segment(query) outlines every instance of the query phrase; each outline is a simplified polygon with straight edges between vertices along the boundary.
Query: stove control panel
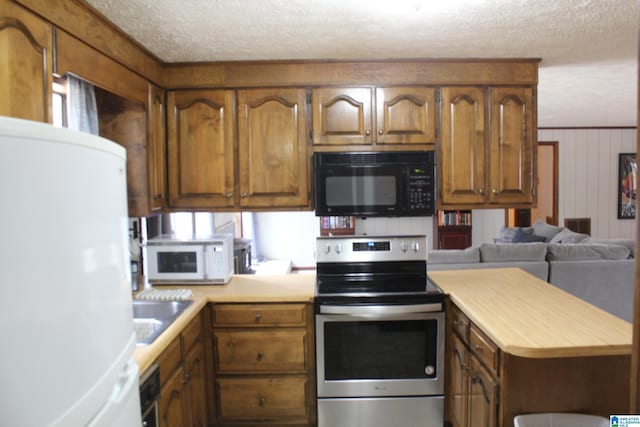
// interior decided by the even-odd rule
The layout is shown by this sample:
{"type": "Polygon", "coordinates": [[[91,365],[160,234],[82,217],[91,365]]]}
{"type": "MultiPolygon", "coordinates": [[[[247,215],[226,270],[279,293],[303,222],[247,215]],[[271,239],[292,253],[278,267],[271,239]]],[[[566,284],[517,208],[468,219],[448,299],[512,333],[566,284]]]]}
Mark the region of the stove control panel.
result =
{"type": "Polygon", "coordinates": [[[427,261],[427,237],[423,235],[412,235],[410,236],[371,236],[349,237],[317,237],[316,254],[317,262],[360,262],[383,261],[401,261],[422,260],[427,261]]]}

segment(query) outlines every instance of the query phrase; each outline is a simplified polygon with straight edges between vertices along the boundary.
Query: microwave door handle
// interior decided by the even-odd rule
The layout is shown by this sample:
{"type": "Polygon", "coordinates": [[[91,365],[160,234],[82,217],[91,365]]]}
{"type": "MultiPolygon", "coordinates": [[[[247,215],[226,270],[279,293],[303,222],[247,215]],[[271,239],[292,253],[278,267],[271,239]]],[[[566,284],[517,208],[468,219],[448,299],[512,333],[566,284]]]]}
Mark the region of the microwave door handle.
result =
{"type": "Polygon", "coordinates": [[[213,254],[211,253],[213,249],[213,245],[204,245],[202,255],[204,259],[203,258],[204,274],[204,278],[208,280],[209,279],[211,274],[209,262],[213,258],[213,254]]]}

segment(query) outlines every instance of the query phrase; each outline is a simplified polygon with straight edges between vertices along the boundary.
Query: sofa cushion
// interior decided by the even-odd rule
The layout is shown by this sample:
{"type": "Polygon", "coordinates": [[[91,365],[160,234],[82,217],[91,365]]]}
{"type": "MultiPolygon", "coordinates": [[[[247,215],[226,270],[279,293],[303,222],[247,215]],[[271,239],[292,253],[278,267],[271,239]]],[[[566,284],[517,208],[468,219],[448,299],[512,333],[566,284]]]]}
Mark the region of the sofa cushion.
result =
{"type": "Polygon", "coordinates": [[[577,233],[565,228],[562,230],[551,239],[549,243],[553,244],[560,243],[580,243],[590,236],[588,234],[577,233]]]}
{"type": "Polygon", "coordinates": [[[595,244],[591,243],[587,244],[579,243],[577,244],[548,244],[547,249],[547,259],[557,261],[562,260],[566,261],[587,260],[617,260],[629,258],[630,251],[627,247],[619,245],[595,244]]]}
{"type": "Polygon", "coordinates": [[[528,234],[533,234],[533,227],[503,227],[500,232],[498,237],[494,239],[494,243],[512,243],[515,233],[519,230],[528,234]]]}
{"type": "Polygon", "coordinates": [[[522,243],[541,242],[545,242],[545,237],[526,232],[521,229],[516,231],[511,243],[522,243]]]}
{"type": "Polygon", "coordinates": [[[631,239],[618,238],[606,239],[601,239],[589,237],[581,242],[582,243],[609,244],[621,245],[627,247],[630,251],[630,257],[635,258],[636,246],[636,242],[631,239]]]}
{"type": "Polygon", "coordinates": [[[480,245],[480,254],[481,262],[493,262],[516,261],[541,261],[545,260],[546,252],[546,244],[537,242],[533,243],[514,244],[512,243],[497,244],[485,243],[480,245]]]}
{"type": "Polygon", "coordinates": [[[445,264],[468,263],[480,263],[480,251],[478,247],[470,247],[463,250],[452,249],[440,250],[433,250],[428,252],[428,263],[433,264],[445,264]]]}
{"type": "Polygon", "coordinates": [[[565,228],[564,227],[547,224],[544,220],[538,219],[533,225],[533,234],[544,237],[546,242],[550,242],[551,239],[561,231],[565,228]]]}

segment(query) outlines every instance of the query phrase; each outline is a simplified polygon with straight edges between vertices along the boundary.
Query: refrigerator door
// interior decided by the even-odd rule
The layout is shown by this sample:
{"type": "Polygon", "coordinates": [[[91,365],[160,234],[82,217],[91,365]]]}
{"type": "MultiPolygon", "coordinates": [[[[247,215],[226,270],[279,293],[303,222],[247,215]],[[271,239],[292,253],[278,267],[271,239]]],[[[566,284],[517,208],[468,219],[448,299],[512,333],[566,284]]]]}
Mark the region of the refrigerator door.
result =
{"type": "MultiPolygon", "coordinates": [[[[3,201],[0,218],[3,233],[0,237],[0,291],[0,340],[3,346],[0,373],[3,385],[0,389],[0,424],[27,426],[86,426],[108,402],[135,348],[131,303],[125,156],[125,150],[115,143],[98,137],[45,124],[0,117],[0,192],[3,201]]],[[[140,415],[120,426],[140,426],[140,415]]],[[[139,405],[137,395],[132,404],[139,405]]]]}
{"type": "Polygon", "coordinates": [[[136,419],[138,426],[140,423],[140,407],[136,403],[136,396],[139,396],[139,370],[137,365],[133,359],[130,359],[117,382],[110,397],[105,405],[89,424],[88,427],[107,427],[127,425],[136,425],[131,422],[136,419]]]}

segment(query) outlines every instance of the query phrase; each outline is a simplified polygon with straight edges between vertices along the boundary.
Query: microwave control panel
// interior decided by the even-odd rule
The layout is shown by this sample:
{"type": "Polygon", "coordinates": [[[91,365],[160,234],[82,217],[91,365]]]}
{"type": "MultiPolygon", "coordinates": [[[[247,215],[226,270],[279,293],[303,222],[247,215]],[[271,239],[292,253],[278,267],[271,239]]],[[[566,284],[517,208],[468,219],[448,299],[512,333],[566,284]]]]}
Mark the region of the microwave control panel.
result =
{"type": "Polygon", "coordinates": [[[408,213],[423,214],[432,214],[435,210],[434,202],[435,198],[433,193],[434,189],[434,185],[433,178],[434,174],[432,170],[428,170],[428,168],[433,168],[433,163],[426,166],[409,166],[409,175],[407,193],[408,213]]]}

